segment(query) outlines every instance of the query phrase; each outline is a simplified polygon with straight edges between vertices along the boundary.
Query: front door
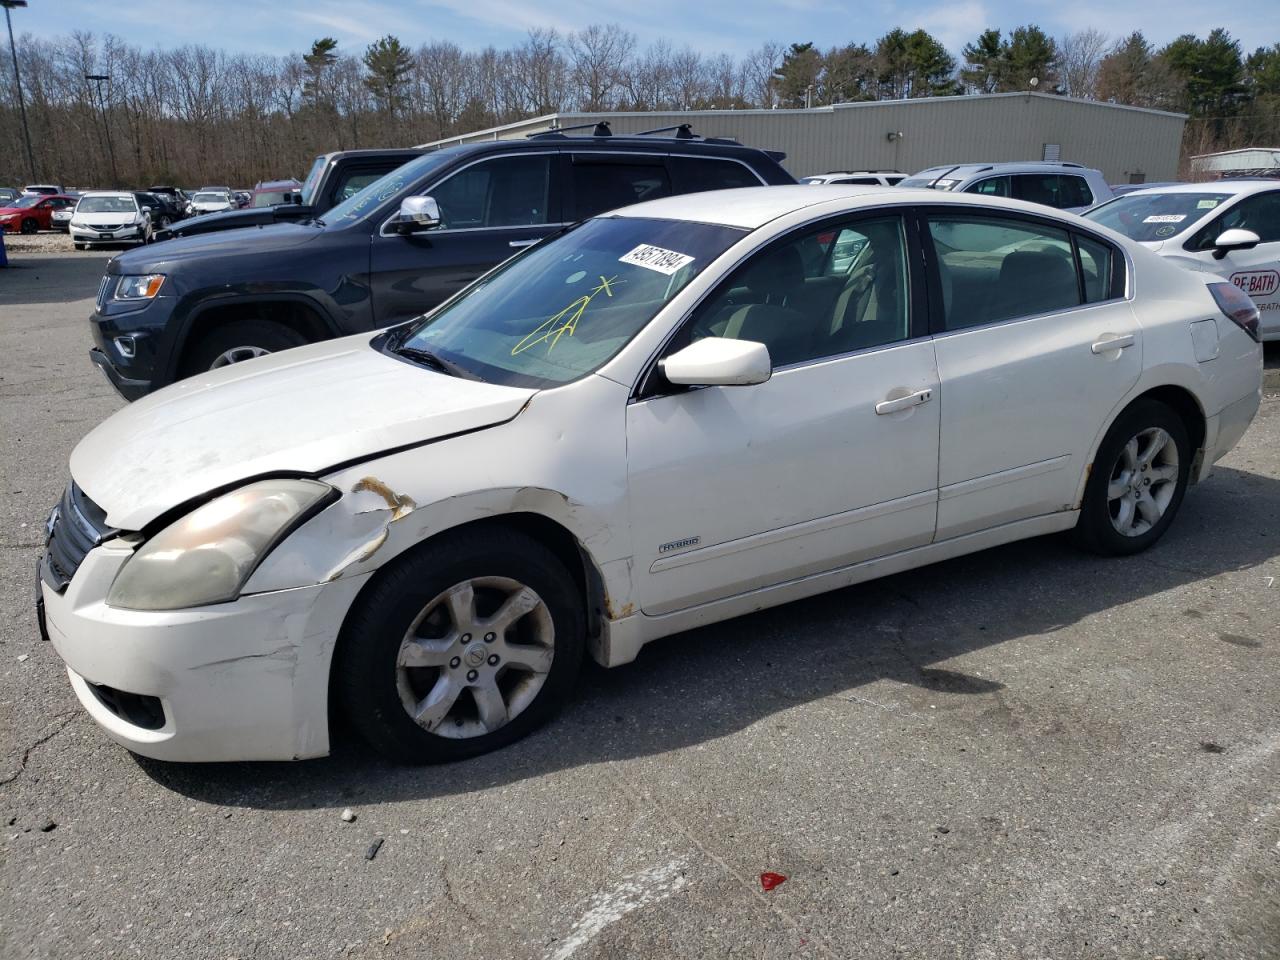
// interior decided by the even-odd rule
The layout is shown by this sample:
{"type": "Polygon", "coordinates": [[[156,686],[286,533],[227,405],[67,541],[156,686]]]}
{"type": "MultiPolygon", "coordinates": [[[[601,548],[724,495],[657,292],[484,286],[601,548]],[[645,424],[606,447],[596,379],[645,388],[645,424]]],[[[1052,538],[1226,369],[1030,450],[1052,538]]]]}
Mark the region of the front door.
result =
{"type": "Polygon", "coordinates": [[[370,265],[376,325],[385,326],[416,317],[444,300],[500,262],[559,229],[559,210],[552,179],[556,153],[524,153],[484,158],[422,191],[437,200],[441,214],[440,227],[405,235],[395,232],[394,217],[373,234],[370,265]]]}
{"type": "Polygon", "coordinates": [[[1224,276],[1253,299],[1261,312],[1264,330],[1269,332],[1280,326],[1280,190],[1271,190],[1246,197],[1231,207],[1195,235],[1187,244],[1191,249],[1169,254],[1172,259],[1190,263],[1196,269],[1224,276]],[[1258,235],[1261,241],[1254,249],[1230,251],[1220,260],[1213,255],[1213,243],[1222,232],[1233,228],[1249,230],[1258,235]]]}
{"type": "Polygon", "coordinates": [[[1071,509],[1085,462],[1098,431],[1137,380],[1142,368],[1141,330],[1124,295],[1122,256],[1112,245],[1035,219],[940,211],[926,216],[924,235],[932,240],[937,268],[931,279],[941,307],[935,318],[935,349],[942,388],[937,539],[942,540],[1005,523],[1071,509]]]}
{"type": "Polygon", "coordinates": [[[769,348],[775,372],[769,382],[751,386],[677,388],[658,382],[628,407],[627,441],[637,593],[644,613],[663,614],[928,543],[935,525],[939,408],[932,342],[913,323],[910,258],[902,218],[884,215],[803,229],[754,255],[697,308],[667,352],[707,335],[762,342],[769,348]]]}

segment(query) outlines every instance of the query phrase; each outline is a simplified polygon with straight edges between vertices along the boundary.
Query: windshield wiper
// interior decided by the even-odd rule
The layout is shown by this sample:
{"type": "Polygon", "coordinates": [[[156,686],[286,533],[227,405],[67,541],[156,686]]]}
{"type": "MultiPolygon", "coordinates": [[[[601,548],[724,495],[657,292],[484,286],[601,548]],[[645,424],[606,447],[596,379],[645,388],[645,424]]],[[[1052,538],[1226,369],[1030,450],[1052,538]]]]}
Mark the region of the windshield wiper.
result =
{"type": "Polygon", "coordinates": [[[483,382],[483,378],[458,364],[443,358],[427,350],[421,348],[406,346],[395,347],[392,352],[400,356],[417,361],[447,374],[465,379],[475,380],[483,382]]]}

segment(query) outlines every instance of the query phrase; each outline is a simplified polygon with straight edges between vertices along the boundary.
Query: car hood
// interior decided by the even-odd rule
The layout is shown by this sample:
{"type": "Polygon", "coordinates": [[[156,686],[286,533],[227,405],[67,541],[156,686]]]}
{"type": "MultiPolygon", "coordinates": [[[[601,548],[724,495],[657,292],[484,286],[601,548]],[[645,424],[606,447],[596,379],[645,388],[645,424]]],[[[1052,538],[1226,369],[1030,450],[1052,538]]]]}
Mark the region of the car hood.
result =
{"type": "Polygon", "coordinates": [[[170,229],[171,236],[186,236],[237,228],[272,224],[281,222],[301,220],[314,215],[312,208],[299,205],[286,205],[282,208],[276,207],[250,208],[242,210],[230,210],[193,217],[175,224],[170,229]]]}
{"type": "Polygon", "coordinates": [[[248,269],[260,255],[278,250],[294,248],[317,239],[323,232],[321,228],[294,224],[273,224],[252,231],[228,230],[177,237],[155,244],[126,251],[109,260],[108,272],[114,274],[130,274],[154,272],[165,272],[173,266],[188,260],[214,258],[225,260],[238,257],[242,262],[238,270],[248,269]]]}
{"type": "Polygon", "coordinates": [[[136,531],[166,512],[210,492],[270,474],[321,474],[338,465],[373,457],[391,450],[507,422],[519,413],[535,391],[456,378],[388,356],[370,347],[370,333],[295,349],[216,370],[173,384],[118,411],[86,436],[73,451],[70,463],[73,480],[106,512],[109,525],[136,531]]]}
{"type": "Polygon", "coordinates": [[[0,207],[0,217],[6,217],[27,212],[33,208],[21,208],[9,207],[5,207],[0,207]]]}

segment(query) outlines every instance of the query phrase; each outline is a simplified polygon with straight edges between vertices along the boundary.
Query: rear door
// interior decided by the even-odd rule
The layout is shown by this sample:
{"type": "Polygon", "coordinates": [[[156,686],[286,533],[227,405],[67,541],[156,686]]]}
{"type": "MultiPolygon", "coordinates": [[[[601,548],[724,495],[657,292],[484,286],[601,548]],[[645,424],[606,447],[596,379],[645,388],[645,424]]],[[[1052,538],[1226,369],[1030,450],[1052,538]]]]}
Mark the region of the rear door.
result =
{"type": "Polygon", "coordinates": [[[611,210],[647,200],[663,198],[672,195],[672,186],[665,155],[634,152],[616,153],[589,151],[567,152],[567,164],[565,168],[565,221],[574,222],[611,210]]]}
{"type": "Polygon", "coordinates": [[[1137,380],[1142,368],[1142,335],[1125,295],[1123,255],[1108,243],[1035,217],[938,207],[923,213],[922,235],[930,252],[934,339],[941,387],[938,537],[939,541],[997,525],[1071,509],[1091,446],[1100,428],[1137,380]]]}
{"type": "Polygon", "coordinates": [[[394,230],[394,214],[372,237],[370,276],[376,325],[384,326],[411,319],[443,301],[495,265],[561,227],[560,204],[553,171],[558,154],[553,150],[485,156],[425,187],[421,192],[436,199],[443,217],[439,227],[404,236],[394,230]]]}

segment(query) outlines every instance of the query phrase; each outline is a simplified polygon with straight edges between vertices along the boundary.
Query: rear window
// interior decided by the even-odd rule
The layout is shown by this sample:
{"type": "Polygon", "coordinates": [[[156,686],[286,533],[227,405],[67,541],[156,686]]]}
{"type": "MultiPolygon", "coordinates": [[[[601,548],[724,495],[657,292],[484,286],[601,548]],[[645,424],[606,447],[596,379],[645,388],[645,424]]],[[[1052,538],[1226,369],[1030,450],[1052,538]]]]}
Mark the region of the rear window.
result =
{"type": "Polygon", "coordinates": [[[616,163],[576,158],[571,167],[571,192],[569,220],[580,220],[611,210],[641,202],[670,196],[673,190],[664,163],[616,163]]]}
{"type": "Polygon", "coordinates": [[[1148,194],[1136,193],[1123,196],[1102,205],[1084,214],[1086,218],[1117,231],[1134,240],[1142,242],[1159,242],[1179,234],[1215,213],[1218,208],[1231,198],[1230,194],[1206,191],[1202,192],[1177,192],[1148,194]]]}
{"type": "Polygon", "coordinates": [[[673,193],[680,194],[741,187],[760,186],[763,182],[751,169],[739,162],[725,159],[674,156],[669,158],[668,165],[671,173],[673,193]]]}

